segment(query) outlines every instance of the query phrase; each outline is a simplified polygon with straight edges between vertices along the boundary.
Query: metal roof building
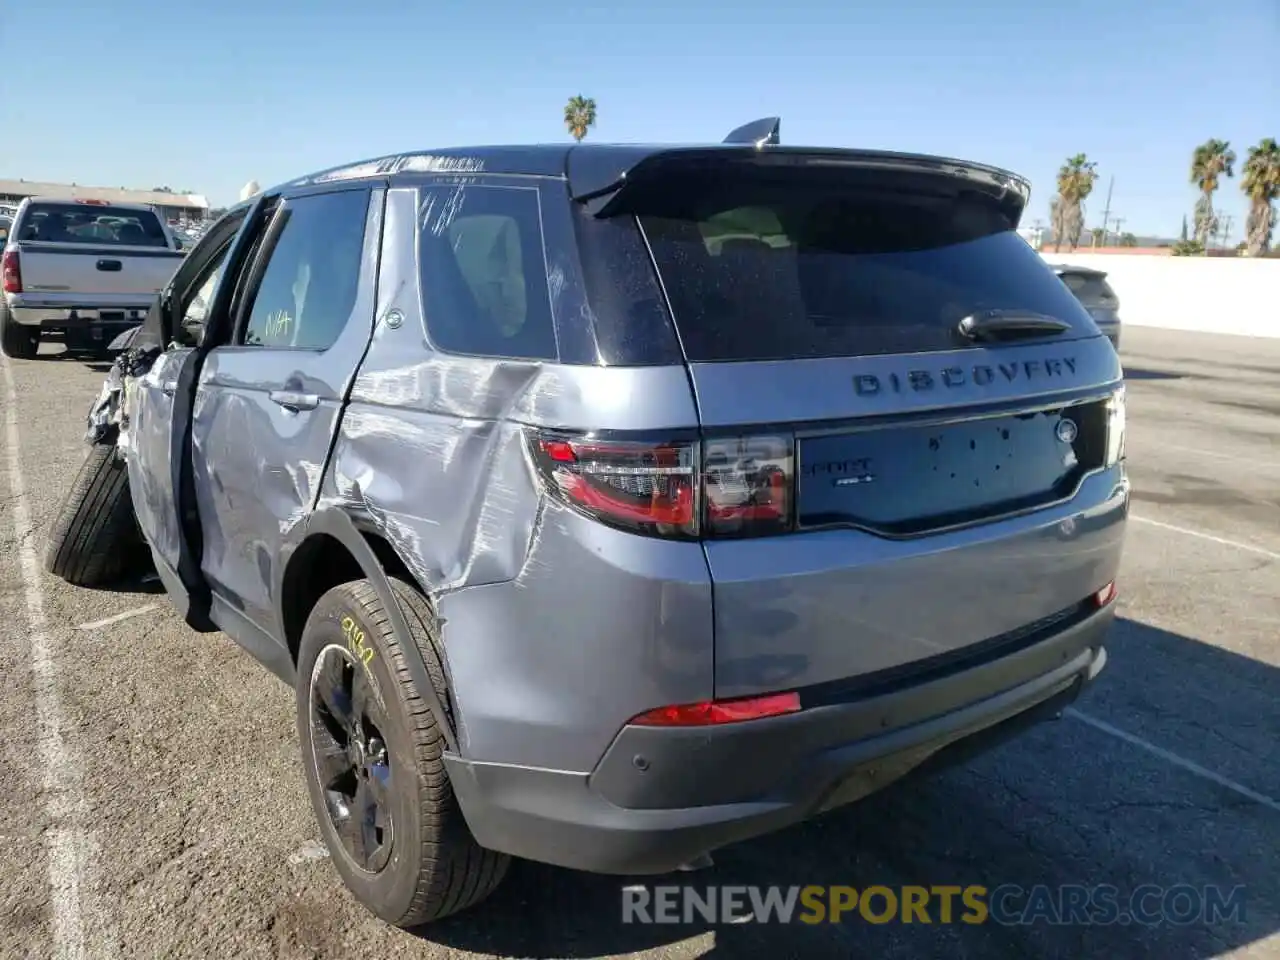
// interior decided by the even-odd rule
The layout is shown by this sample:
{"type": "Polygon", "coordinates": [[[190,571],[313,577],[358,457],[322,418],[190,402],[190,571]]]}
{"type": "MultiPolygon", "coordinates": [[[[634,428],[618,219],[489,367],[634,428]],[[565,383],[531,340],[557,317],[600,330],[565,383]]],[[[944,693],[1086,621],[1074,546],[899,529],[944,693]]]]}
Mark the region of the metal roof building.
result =
{"type": "Polygon", "coordinates": [[[97,187],[0,178],[0,203],[16,203],[28,196],[43,196],[82,200],[150,204],[159,208],[168,219],[204,219],[210,207],[208,199],[201,195],[105,187],[97,187]]]}

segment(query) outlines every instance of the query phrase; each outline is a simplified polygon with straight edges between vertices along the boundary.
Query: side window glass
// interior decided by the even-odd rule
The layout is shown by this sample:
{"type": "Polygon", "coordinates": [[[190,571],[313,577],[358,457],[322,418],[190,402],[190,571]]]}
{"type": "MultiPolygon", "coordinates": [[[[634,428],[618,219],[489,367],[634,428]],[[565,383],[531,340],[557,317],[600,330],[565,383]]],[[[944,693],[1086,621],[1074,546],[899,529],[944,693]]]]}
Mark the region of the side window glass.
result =
{"type": "Polygon", "coordinates": [[[533,188],[492,186],[434,187],[424,191],[420,221],[419,262],[427,327],[433,343],[442,350],[458,354],[525,359],[556,359],[557,353],[547,280],[538,190],[533,188]]]}
{"type": "Polygon", "coordinates": [[[175,338],[182,346],[193,346],[199,342],[207,317],[208,310],[231,248],[231,243],[226,243],[212,258],[188,293],[184,303],[179,327],[174,333],[175,338]]]}
{"type": "Polygon", "coordinates": [[[369,193],[361,190],[308,196],[284,201],[285,221],[254,296],[242,342],[247,345],[281,348],[325,350],[338,339],[354,308],[360,276],[369,193]]]}

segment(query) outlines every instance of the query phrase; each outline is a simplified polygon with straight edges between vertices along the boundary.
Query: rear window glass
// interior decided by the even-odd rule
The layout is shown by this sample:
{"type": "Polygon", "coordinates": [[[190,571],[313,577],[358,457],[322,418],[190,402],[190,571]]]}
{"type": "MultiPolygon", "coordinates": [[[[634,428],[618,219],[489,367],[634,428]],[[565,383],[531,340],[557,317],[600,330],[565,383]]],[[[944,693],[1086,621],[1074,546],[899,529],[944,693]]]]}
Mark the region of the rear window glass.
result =
{"type": "Polygon", "coordinates": [[[150,211],[86,204],[37,204],[29,205],[23,220],[20,240],[103,245],[118,245],[166,247],[167,243],[159,217],[150,211]]]}
{"type": "Polygon", "coordinates": [[[1086,307],[1099,305],[1104,306],[1114,305],[1116,298],[1114,292],[1104,278],[1091,274],[1084,274],[1067,272],[1062,275],[1062,279],[1068,288],[1086,307]]]}
{"type": "Polygon", "coordinates": [[[1088,314],[994,204],[981,197],[898,191],[811,174],[784,176],[736,172],[730,177],[691,173],[662,183],[663,189],[649,192],[637,212],[671,303],[676,324],[689,361],[756,360],[850,356],[957,349],[971,344],[955,333],[960,320],[974,312],[991,309],[1032,311],[1067,321],[1084,333],[1096,333],[1088,314]]]}

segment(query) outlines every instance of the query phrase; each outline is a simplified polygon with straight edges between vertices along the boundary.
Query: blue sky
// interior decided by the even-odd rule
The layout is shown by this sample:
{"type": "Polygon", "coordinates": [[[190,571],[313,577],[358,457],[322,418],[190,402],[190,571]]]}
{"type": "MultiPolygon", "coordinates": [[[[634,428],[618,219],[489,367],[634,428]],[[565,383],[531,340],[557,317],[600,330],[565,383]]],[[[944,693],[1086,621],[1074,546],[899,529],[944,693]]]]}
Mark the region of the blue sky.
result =
{"type": "MultiPolygon", "coordinates": [[[[112,186],[189,188],[228,203],[250,177],[266,185],[321,167],[399,150],[459,144],[564,140],[562,105],[572,93],[593,96],[601,113],[592,140],[716,141],[741,121],[780,114],[785,142],[936,152],[1003,165],[1031,178],[1034,196],[1024,223],[1046,217],[1056,167],[1079,150],[1098,162],[1101,179],[1086,208],[1089,226],[1100,221],[1109,177],[1116,177],[1112,208],[1134,232],[1174,234],[1195,201],[1187,170],[1193,146],[1212,135],[1230,140],[1243,162],[1247,146],[1280,130],[1280,0],[1240,0],[1218,5],[1182,0],[1087,0],[1057,5],[1040,0],[902,0],[864,4],[826,0],[694,0],[608,3],[447,0],[399,5],[409,13],[349,0],[220,0],[199,6],[178,0],[125,0],[112,4],[71,0],[13,1],[0,20],[0,176],[112,186]]],[[[1239,240],[1245,208],[1237,176],[1218,193],[1239,240]]]]}

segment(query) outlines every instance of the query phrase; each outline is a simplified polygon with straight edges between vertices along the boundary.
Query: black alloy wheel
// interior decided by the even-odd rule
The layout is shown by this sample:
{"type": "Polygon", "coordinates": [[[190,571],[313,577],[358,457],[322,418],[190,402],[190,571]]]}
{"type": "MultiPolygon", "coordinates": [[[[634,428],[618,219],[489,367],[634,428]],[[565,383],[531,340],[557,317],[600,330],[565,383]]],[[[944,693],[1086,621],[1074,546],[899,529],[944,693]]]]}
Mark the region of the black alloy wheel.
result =
{"type": "Polygon", "coordinates": [[[312,761],[324,793],[329,820],[346,853],[362,872],[377,873],[385,867],[393,851],[395,826],[392,811],[393,772],[384,733],[389,721],[376,690],[376,682],[366,667],[346,648],[332,643],[321,651],[314,664],[311,680],[312,761]]]}
{"type": "Polygon", "coordinates": [[[342,880],[361,903],[387,922],[412,929],[461,911],[485,899],[501,883],[511,860],[504,854],[480,847],[471,833],[451,785],[440,728],[407,666],[409,657],[420,658],[435,694],[445,704],[446,722],[453,718],[435,612],[424,595],[407,582],[391,579],[390,591],[408,629],[403,637],[397,635],[378,590],[364,578],[330,587],[314,604],[302,629],[296,664],[296,719],[307,790],[323,841],[342,880]]]}

